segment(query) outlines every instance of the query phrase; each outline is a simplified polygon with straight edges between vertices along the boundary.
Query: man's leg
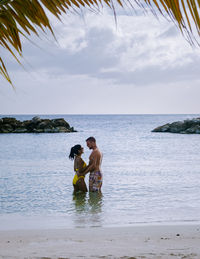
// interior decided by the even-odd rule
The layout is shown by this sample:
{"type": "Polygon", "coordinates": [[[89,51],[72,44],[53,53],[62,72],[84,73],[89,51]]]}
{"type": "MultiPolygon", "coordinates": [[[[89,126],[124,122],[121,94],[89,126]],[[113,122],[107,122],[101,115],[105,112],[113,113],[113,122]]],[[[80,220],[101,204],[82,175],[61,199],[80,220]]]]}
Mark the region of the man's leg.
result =
{"type": "Polygon", "coordinates": [[[89,191],[94,192],[101,192],[102,182],[102,173],[100,172],[94,172],[90,174],[89,181],[89,191]]]}

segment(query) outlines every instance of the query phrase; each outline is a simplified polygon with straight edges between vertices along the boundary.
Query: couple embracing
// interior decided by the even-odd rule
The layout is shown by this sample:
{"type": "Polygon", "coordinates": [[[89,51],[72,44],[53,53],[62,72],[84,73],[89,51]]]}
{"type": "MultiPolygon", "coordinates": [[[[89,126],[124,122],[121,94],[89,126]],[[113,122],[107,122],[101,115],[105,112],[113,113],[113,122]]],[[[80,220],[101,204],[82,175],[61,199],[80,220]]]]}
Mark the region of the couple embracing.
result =
{"type": "Polygon", "coordinates": [[[75,175],[73,180],[74,192],[80,191],[87,192],[88,190],[84,179],[86,174],[90,172],[89,179],[89,191],[92,192],[101,192],[102,180],[101,164],[102,160],[102,155],[98,148],[96,144],[96,139],[93,137],[89,137],[86,141],[87,147],[92,150],[92,152],[89,158],[89,163],[87,166],[86,164],[81,157],[84,151],[84,148],[80,145],[76,145],[71,148],[71,151],[69,157],[70,159],[74,160],[74,167],[75,175]]]}

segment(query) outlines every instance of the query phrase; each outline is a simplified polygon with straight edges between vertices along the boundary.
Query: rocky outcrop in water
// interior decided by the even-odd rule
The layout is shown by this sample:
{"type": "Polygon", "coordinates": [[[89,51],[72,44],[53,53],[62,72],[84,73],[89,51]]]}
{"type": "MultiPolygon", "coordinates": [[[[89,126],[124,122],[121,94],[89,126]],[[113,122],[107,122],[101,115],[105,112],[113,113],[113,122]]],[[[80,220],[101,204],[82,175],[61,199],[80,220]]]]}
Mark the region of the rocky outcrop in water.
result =
{"type": "Polygon", "coordinates": [[[171,123],[166,124],[158,127],[151,131],[154,132],[168,132],[173,133],[190,134],[200,134],[200,118],[195,118],[193,119],[188,119],[183,121],[179,121],[171,123]]]}
{"type": "Polygon", "coordinates": [[[37,116],[32,118],[32,120],[30,120],[20,121],[14,118],[10,117],[5,117],[0,119],[0,133],[63,133],[76,132],[73,127],[70,127],[70,126],[63,118],[53,119],[52,120],[48,119],[41,119],[41,118],[37,116]]]}

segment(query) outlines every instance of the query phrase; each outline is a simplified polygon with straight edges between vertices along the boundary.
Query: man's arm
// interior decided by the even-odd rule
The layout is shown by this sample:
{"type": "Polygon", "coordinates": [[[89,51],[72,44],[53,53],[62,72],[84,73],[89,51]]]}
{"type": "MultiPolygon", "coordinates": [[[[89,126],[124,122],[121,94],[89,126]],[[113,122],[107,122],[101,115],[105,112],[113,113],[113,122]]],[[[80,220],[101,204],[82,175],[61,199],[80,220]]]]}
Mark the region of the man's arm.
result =
{"type": "Polygon", "coordinates": [[[82,174],[86,175],[87,173],[95,170],[96,161],[95,156],[92,156],[90,159],[89,164],[82,172],[82,174]]]}

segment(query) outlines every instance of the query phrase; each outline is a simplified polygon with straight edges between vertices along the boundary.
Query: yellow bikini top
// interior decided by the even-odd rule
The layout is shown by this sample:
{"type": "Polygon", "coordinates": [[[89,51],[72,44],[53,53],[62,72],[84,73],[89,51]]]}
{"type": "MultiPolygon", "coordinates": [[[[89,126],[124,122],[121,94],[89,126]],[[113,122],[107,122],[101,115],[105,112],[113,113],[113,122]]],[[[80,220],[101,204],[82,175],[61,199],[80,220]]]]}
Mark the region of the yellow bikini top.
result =
{"type": "MultiPolygon", "coordinates": [[[[84,162],[83,167],[84,168],[88,165],[83,161],[84,162]]],[[[77,172],[78,170],[78,168],[74,170],[77,172]]]]}

